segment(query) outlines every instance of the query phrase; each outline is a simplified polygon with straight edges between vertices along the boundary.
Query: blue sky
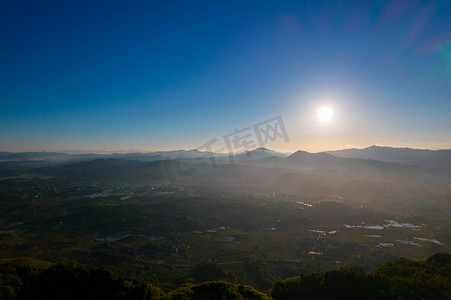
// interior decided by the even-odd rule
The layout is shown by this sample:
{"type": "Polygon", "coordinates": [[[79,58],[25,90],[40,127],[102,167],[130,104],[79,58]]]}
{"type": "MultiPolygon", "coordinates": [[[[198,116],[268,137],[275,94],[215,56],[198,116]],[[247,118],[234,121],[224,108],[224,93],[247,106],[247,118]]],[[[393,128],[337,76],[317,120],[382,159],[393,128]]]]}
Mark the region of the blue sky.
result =
{"type": "Polygon", "coordinates": [[[245,128],[279,115],[283,118],[290,141],[276,140],[266,147],[291,152],[300,149],[314,152],[353,147],[365,147],[373,144],[437,149],[451,147],[451,1],[145,1],[141,2],[119,1],[7,1],[0,2],[0,151],[73,150],[193,149],[214,138],[220,140],[235,129],[245,128]],[[323,105],[334,110],[334,118],[326,124],[316,119],[316,112],[323,105]]]}

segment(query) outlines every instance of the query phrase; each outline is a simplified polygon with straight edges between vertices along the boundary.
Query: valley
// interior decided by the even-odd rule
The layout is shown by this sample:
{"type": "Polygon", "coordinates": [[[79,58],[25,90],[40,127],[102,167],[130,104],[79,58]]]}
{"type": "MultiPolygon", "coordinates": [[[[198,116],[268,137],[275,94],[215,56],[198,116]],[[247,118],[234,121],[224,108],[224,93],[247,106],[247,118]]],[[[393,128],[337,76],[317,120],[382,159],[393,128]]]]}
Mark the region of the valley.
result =
{"type": "MultiPolygon", "coordinates": [[[[182,283],[221,280],[248,284],[260,289],[270,288],[277,282],[287,277],[344,268],[360,268],[369,272],[381,264],[394,261],[400,257],[421,259],[438,252],[451,252],[451,223],[446,200],[437,201],[437,196],[446,199],[449,192],[445,181],[420,182],[422,169],[415,168],[416,175],[409,172],[393,175],[393,168],[405,169],[397,166],[362,174],[355,166],[344,166],[334,172],[318,164],[314,171],[306,171],[305,166],[312,162],[302,162],[303,166],[297,170],[256,166],[250,162],[235,165],[225,164],[213,169],[209,166],[184,161],[197,169],[196,174],[172,184],[162,177],[142,178],[142,170],[156,167],[145,161],[111,160],[94,160],[58,164],[48,168],[35,168],[21,175],[5,176],[0,180],[1,204],[0,253],[4,258],[22,256],[56,262],[73,260],[95,266],[107,267],[124,275],[150,281],[161,288],[174,288],[182,283]],[[89,176],[78,176],[85,169],[92,170],[94,165],[96,170],[89,176]],[[108,175],[101,178],[94,174],[101,171],[108,175]],[[135,168],[124,170],[130,164],[135,168]],[[147,185],[140,185],[145,178],[147,185]]],[[[165,171],[152,169],[153,175],[165,171]]]]}

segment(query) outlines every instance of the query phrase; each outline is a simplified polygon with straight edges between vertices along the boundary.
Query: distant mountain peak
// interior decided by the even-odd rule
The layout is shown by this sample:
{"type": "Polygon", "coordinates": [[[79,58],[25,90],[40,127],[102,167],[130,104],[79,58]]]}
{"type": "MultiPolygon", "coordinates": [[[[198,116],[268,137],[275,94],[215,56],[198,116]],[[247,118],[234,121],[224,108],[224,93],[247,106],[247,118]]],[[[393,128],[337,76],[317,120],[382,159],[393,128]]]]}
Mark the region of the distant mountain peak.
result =
{"type": "MultiPolygon", "coordinates": [[[[406,147],[397,147],[385,146],[373,145],[366,148],[360,149],[353,148],[355,149],[358,150],[416,150],[422,151],[420,150],[428,150],[426,149],[418,149],[406,147]]],[[[340,151],[339,149],[338,151],[340,151]]]]}
{"type": "Polygon", "coordinates": [[[299,157],[332,157],[334,156],[326,152],[312,153],[305,151],[301,150],[299,150],[288,156],[292,158],[299,157]]]}
{"type": "Polygon", "coordinates": [[[266,158],[269,157],[285,157],[288,155],[287,154],[279,152],[264,147],[260,147],[250,150],[244,151],[236,155],[236,157],[239,161],[252,159],[251,160],[266,158]]]}
{"type": "Polygon", "coordinates": [[[306,151],[300,150],[299,150],[295,152],[290,155],[291,156],[295,157],[296,156],[305,155],[312,154],[306,151]]]}
{"type": "Polygon", "coordinates": [[[369,147],[361,149],[348,149],[333,151],[329,151],[328,153],[334,156],[344,158],[352,158],[367,159],[388,162],[401,164],[411,166],[416,166],[424,168],[432,169],[451,170],[451,151],[442,150],[442,151],[423,149],[416,149],[405,147],[395,147],[374,145],[369,147]]]}

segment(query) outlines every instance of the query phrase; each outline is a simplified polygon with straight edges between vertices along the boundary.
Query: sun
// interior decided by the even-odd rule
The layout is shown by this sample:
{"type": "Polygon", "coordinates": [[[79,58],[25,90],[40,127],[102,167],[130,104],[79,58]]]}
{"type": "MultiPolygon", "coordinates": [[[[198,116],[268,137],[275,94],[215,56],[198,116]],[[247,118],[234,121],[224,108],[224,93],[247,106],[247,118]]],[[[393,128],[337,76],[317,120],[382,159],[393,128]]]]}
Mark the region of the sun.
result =
{"type": "Polygon", "coordinates": [[[319,120],[322,122],[328,122],[332,120],[334,114],[332,109],[329,107],[321,107],[318,111],[317,115],[319,120]]]}

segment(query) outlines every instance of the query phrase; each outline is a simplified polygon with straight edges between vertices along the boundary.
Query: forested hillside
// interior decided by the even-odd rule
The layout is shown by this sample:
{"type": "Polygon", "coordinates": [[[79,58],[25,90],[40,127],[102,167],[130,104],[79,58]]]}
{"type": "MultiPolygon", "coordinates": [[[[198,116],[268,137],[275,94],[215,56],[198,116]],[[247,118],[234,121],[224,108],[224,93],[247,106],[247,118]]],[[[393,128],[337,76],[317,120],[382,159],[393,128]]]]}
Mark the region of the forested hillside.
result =
{"type": "Polygon", "coordinates": [[[395,262],[382,265],[373,271],[366,273],[358,269],[344,269],[289,278],[275,284],[273,288],[267,291],[259,291],[250,286],[222,281],[213,281],[194,284],[186,284],[172,290],[164,290],[144,281],[123,277],[113,271],[74,262],[53,263],[27,258],[4,259],[0,261],[0,299],[7,299],[276,299],[436,299],[451,299],[451,254],[436,254],[425,260],[417,261],[402,259],[395,262]]]}

